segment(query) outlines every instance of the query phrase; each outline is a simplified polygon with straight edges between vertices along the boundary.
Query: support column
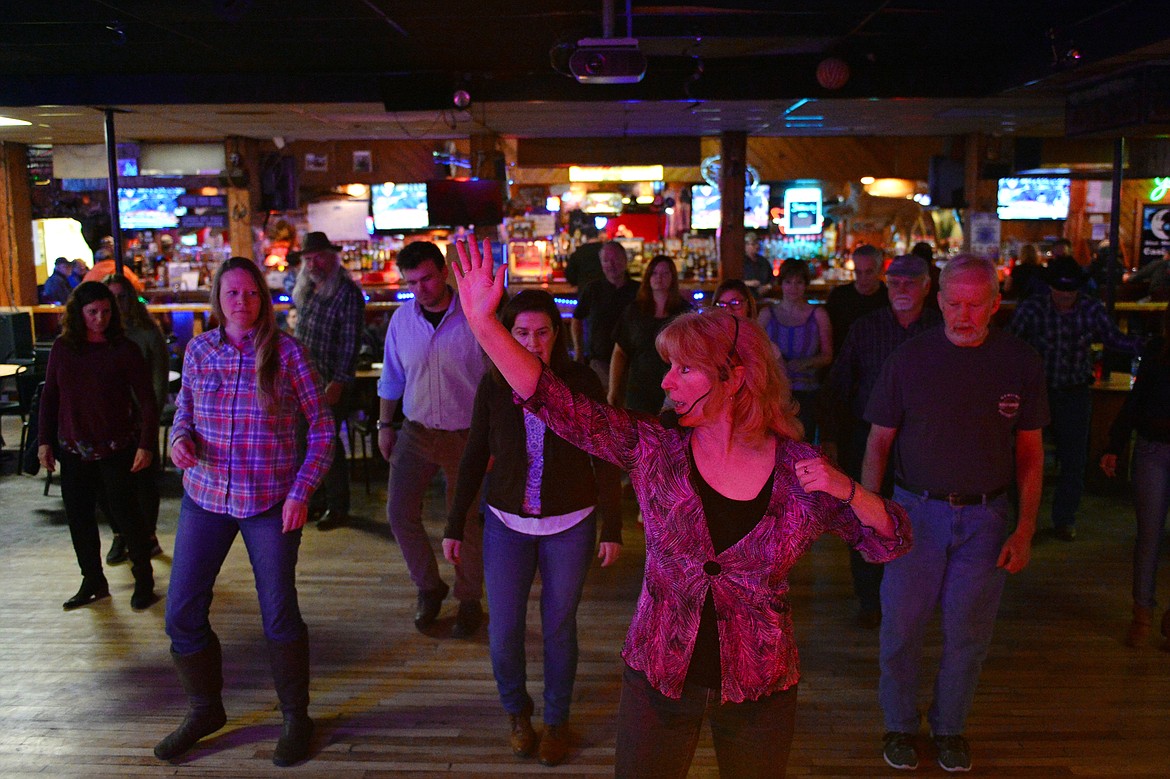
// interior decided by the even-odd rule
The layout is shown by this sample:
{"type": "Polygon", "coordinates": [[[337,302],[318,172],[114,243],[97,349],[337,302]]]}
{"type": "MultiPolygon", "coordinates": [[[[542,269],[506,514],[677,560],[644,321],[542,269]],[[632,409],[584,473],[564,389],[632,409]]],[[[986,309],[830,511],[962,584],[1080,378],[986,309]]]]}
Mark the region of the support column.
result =
{"type": "MultiPolygon", "coordinates": [[[[964,195],[966,202],[966,209],[968,213],[975,211],[984,212],[989,211],[994,212],[996,205],[994,201],[990,202],[984,197],[980,185],[982,167],[986,152],[986,139],[982,134],[975,133],[964,136],[964,195]]],[[[962,251],[970,252],[972,236],[968,221],[964,221],[962,251]]]]}
{"type": "MultiPolygon", "coordinates": [[[[471,176],[479,179],[498,180],[502,188],[505,203],[510,196],[503,152],[499,150],[499,134],[492,132],[480,132],[469,135],[470,149],[469,155],[471,176]]],[[[477,226],[477,240],[486,237],[496,238],[495,226],[477,226]]]]}
{"type": "Polygon", "coordinates": [[[225,140],[225,157],[228,171],[226,193],[228,220],[228,238],[233,255],[255,260],[253,225],[255,221],[256,206],[260,203],[259,162],[259,143],[254,139],[232,137],[225,140]],[[234,170],[243,170],[247,180],[229,175],[234,170]]]}
{"type": "Polygon", "coordinates": [[[0,143],[0,306],[30,306],[38,303],[36,291],[37,284],[32,233],[31,186],[29,182],[26,145],[8,142],[0,143]]]}
{"type": "Polygon", "coordinates": [[[732,131],[721,133],[720,168],[721,220],[718,244],[720,267],[720,279],[743,278],[744,252],[744,200],[746,185],[746,132],[732,131]]]}

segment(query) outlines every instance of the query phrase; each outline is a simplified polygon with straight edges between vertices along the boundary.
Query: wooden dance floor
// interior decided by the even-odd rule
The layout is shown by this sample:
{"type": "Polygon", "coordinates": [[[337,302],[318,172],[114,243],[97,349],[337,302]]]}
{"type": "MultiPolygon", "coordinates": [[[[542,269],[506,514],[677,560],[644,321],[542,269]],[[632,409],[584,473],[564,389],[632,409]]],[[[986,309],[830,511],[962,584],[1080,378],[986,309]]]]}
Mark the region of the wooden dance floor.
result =
{"type": "MultiPolygon", "coordinates": [[[[617,567],[591,571],[580,612],[581,658],[571,723],[575,744],[567,763],[553,770],[512,756],[487,657],[486,628],[471,642],[447,638],[455,607],[449,599],[435,635],[422,635],[412,626],[415,593],[384,519],[385,486],[366,497],[360,479],[354,482],[356,522],[331,532],[305,529],[298,586],[312,645],[312,714],[318,727],[311,761],[283,770],[270,763],[280,718],[267,665],[253,584],[242,542],[237,542],[218,583],[212,618],[224,646],[228,726],[174,765],[157,762],[151,747],[180,721],[186,705],[169,660],[161,603],[141,614],[129,609],[132,582],[127,565],[106,570],[114,597],[75,612],[63,613],[61,604],[80,584],[57,487],[42,497],[43,478],[0,476],[4,542],[0,547],[0,777],[238,777],[309,776],[361,779],[396,776],[602,776],[612,774],[621,644],[640,585],[643,537],[627,501],[626,547],[617,567]]],[[[968,729],[976,773],[987,776],[1170,777],[1170,656],[1154,642],[1135,650],[1121,645],[1129,609],[1132,509],[1125,498],[1088,496],[1075,544],[1039,537],[1031,567],[1010,581],[968,729]]],[[[835,538],[817,543],[793,575],[793,604],[804,671],[789,776],[893,776],[880,757],[882,722],[876,699],[878,633],[857,628],[846,551],[835,538]]],[[[542,664],[535,599],[530,610],[529,673],[539,721],[542,664]]],[[[169,556],[177,513],[178,479],[170,469],[159,536],[169,556]]],[[[709,735],[704,733],[691,776],[717,777],[709,735]]],[[[440,491],[430,491],[428,522],[434,538],[441,533],[440,491]]],[[[944,775],[924,743],[919,775],[944,775]]],[[[171,558],[154,561],[160,591],[165,592],[171,558]]],[[[1170,597],[1170,565],[1163,565],[1160,595],[1170,597]]]]}

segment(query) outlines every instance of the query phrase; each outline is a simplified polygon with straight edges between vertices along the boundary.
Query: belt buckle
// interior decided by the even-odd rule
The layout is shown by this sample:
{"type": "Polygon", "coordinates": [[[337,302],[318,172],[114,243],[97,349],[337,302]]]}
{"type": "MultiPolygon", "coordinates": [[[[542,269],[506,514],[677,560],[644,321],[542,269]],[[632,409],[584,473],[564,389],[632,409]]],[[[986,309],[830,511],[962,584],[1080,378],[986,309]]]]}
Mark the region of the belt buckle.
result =
{"type": "Polygon", "coordinates": [[[950,493],[945,497],[951,507],[960,507],[966,505],[962,498],[964,497],[959,493],[950,493]]]}

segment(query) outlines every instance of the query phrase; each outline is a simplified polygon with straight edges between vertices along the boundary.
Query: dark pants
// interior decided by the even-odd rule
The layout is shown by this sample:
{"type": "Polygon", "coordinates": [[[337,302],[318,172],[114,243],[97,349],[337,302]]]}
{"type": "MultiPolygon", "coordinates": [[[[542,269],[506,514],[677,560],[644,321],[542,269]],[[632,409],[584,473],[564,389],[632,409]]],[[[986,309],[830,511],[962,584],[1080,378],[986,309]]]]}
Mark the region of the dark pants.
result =
{"type": "MultiPolygon", "coordinates": [[[[880,611],[880,590],[884,569],[884,565],[867,562],[856,549],[850,549],[850,568],[852,576],[854,591],[859,601],[861,611],[875,613],[880,611]]],[[[860,420],[851,420],[848,434],[839,444],[840,464],[848,476],[860,482],[861,474],[870,426],[867,422],[860,420]]],[[[881,491],[882,495],[888,497],[892,494],[893,484],[893,468],[887,468],[881,491]]]]}
{"type": "Polygon", "coordinates": [[[784,777],[794,730],[797,690],[795,686],[754,701],[723,704],[719,702],[719,691],[687,682],[679,699],[669,698],[652,687],[644,674],[627,666],[624,671],[617,726],[615,775],[618,779],[686,777],[694,754],[704,716],[709,716],[720,776],[739,779],[759,777],[784,777]]]}
{"type": "Polygon", "coordinates": [[[86,577],[101,577],[103,573],[100,537],[96,520],[96,506],[99,495],[104,494],[108,499],[112,514],[119,518],[120,530],[127,544],[129,555],[135,566],[149,566],[151,546],[134,488],[135,475],[130,472],[136,450],[130,449],[100,460],[86,461],[69,452],[59,452],[62,496],[74,549],[82,575],[86,577]]]}
{"type": "Polygon", "coordinates": [[[1074,526],[1084,486],[1085,473],[1087,464],[1091,409],[1091,392],[1088,386],[1063,389],[1049,388],[1048,395],[1051,418],[1051,430],[1057,460],[1059,464],[1059,475],[1052,498],[1052,520],[1054,528],[1065,528],[1074,526]]]}
{"type": "MultiPolygon", "coordinates": [[[[317,510],[323,509],[335,514],[349,515],[351,505],[349,468],[347,455],[339,434],[342,423],[346,421],[353,410],[353,397],[352,384],[345,387],[337,404],[330,408],[334,422],[333,455],[331,464],[320,489],[316,491],[311,499],[311,506],[317,510]]],[[[302,441],[307,432],[307,424],[302,420],[300,424],[302,429],[302,441]]]]}
{"type": "MultiPolygon", "coordinates": [[[[161,497],[159,485],[163,471],[159,448],[156,443],[152,451],[153,456],[151,466],[131,474],[135,496],[137,500],[146,532],[149,537],[156,536],[161,497]]],[[[112,532],[116,534],[122,534],[120,518],[112,507],[108,498],[103,490],[98,497],[98,507],[106,517],[112,532]]]]}

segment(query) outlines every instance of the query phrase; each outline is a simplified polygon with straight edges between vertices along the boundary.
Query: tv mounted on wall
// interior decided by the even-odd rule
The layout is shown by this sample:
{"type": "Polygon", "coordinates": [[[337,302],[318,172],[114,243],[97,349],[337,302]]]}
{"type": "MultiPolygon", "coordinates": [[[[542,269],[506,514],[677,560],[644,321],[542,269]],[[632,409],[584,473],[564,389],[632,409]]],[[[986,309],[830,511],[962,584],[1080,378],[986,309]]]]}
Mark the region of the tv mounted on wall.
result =
{"type": "Polygon", "coordinates": [[[186,213],[186,209],[178,205],[177,198],[187,193],[184,187],[152,187],[150,188],[118,188],[118,199],[119,221],[122,230],[153,230],[179,227],[179,214],[186,213]]]}
{"type": "Polygon", "coordinates": [[[1064,219],[1068,217],[1070,198],[1070,178],[1024,177],[1000,178],[998,183],[997,212],[1000,220],[1045,220],[1064,219]]]}
{"type": "MultiPolygon", "coordinates": [[[[712,229],[719,229],[721,216],[721,194],[718,188],[704,184],[700,185],[696,184],[691,186],[691,229],[695,230],[712,229]]],[[[768,229],[770,217],[770,185],[761,184],[745,190],[744,201],[745,201],[744,226],[749,229],[768,229]]]]}
{"type": "Polygon", "coordinates": [[[428,207],[427,185],[423,183],[398,183],[389,182],[371,186],[370,208],[373,221],[373,227],[376,232],[387,232],[426,229],[430,223],[428,207]]]}
{"type": "Polygon", "coordinates": [[[427,182],[427,200],[431,226],[443,226],[496,225],[502,223],[504,214],[503,189],[501,182],[490,179],[442,179],[427,182]]]}

